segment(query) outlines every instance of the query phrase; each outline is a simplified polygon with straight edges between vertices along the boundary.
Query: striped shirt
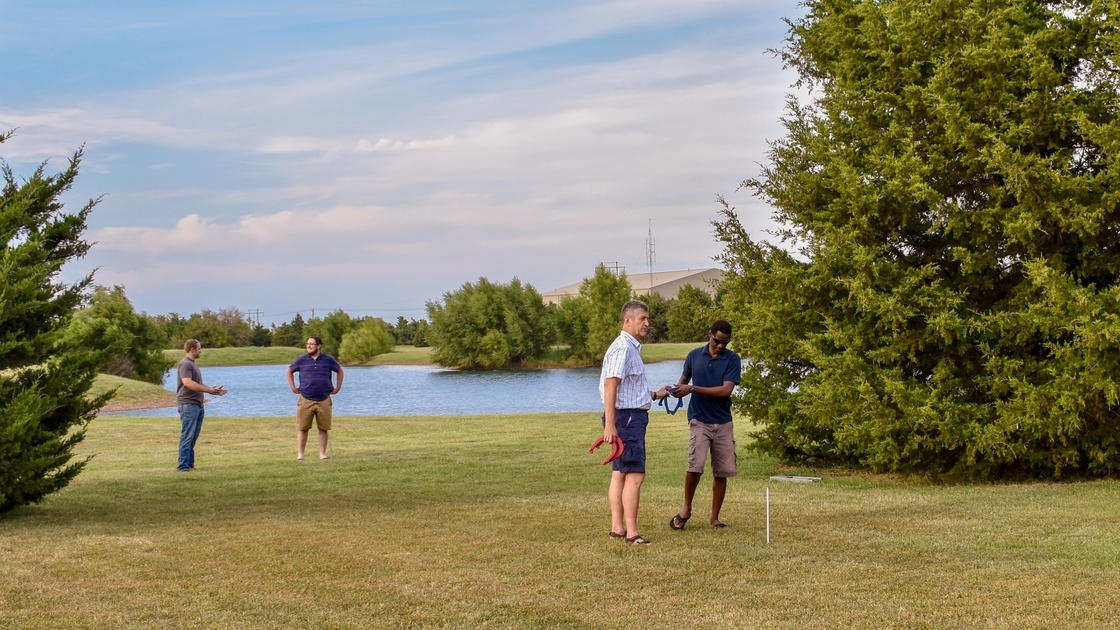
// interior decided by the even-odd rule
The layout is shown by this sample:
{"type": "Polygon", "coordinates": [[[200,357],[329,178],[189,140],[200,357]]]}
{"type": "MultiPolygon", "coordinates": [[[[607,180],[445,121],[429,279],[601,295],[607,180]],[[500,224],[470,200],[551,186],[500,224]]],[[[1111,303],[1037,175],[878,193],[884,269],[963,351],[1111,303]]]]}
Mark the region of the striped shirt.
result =
{"type": "Polygon", "coordinates": [[[619,386],[615,403],[615,409],[651,409],[652,399],[646,377],[646,371],[640,355],[641,344],[629,333],[621,331],[619,336],[612,342],[604,357],[599,385],[600,396],[605,406],[605,382],[607,378],[620,378],[621,382],[619,386]]]}

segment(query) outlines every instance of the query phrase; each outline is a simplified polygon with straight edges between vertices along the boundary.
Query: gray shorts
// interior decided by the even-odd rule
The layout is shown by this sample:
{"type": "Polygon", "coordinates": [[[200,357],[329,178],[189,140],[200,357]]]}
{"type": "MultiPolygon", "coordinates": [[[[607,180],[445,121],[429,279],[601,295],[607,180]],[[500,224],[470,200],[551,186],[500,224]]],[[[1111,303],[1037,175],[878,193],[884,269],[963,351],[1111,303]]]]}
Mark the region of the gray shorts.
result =
{"type": "Polygon", "coordinates": [[[712,474],[716,477],[732,477],[737,475],[737,454],[732,422],[720,424],[707,424],[694,419],[689,421],[690,435],[690,448],[687,472],[703,474],[708,451],[712,453],[712,474]]]}

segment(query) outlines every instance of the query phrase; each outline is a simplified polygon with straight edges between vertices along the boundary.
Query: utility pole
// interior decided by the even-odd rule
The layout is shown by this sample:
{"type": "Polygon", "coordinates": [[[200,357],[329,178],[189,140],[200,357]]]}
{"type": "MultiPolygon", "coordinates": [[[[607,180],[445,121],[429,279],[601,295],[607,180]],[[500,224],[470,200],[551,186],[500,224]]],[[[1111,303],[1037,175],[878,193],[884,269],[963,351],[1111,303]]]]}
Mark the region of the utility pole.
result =
{"type": "Polygon", "coordinates": [[[655,241],[652,232],[652,221],[650,218],[648,233],[646,242],[647,258],[647,265],[649,280],[649,295],[653,296],[653,269],[655,261],[655,241]]]}
{"type": "Polygon", "coordinates": [[[245,312],[250,320],[255,320],[256,325],[259,326],[260,324],[260,317],[263,312],[258,309],[249,309],[245,312]]]}
{"type": "Polygon", "coordinates": [[[599,262],[604,268],[613,270],[613,271],[616,276],[620,275],[620,273],[625,272],[625,267],[621,267],[617,261],[615,261],[610,263],[606,262],[599,262]]]}

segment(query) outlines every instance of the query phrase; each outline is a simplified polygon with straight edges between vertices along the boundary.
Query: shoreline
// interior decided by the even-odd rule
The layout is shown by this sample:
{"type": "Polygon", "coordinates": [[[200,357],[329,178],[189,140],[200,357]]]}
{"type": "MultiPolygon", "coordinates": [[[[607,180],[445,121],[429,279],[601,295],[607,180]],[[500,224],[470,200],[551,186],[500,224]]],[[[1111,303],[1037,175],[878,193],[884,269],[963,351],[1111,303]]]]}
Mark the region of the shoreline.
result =
{"type": "MultiPolygon", "coordinates": [[[[176,407],[175,394],[161,385],[101,374],[97,378],[89,393],[92,397],[115,388],[117,395],[97,412],[107,414],[169,409],[176,407]]],[[[266,367],[281,370],[289,364],[286,357],[278,361],[277,349],[222,348],[210,351],[209,362],[205,353],[198,363],[201,368],[225,368],[266,367]]],[[[396,366],[435,369],[445,369],[430,360],[428,348],[419,349],[407,347],[380,356],[372,362],[343,366],[349,368],[396,366]]],[[[647,344],[643,349],[643,358],[647,364],[652,364],[683,360],[684,356],[696,344],[647,344]]],[[[596,365],[578,365],[566,362],[545,360],[506,368],[498,371],[523,372],[554,370],[595,369],[596,365]]],[[[455,370],[466,372],[487,372],[492,370],[455,370]]],[[[291,354],[294,350],[285,348],[284,353],[291,354]]]]}

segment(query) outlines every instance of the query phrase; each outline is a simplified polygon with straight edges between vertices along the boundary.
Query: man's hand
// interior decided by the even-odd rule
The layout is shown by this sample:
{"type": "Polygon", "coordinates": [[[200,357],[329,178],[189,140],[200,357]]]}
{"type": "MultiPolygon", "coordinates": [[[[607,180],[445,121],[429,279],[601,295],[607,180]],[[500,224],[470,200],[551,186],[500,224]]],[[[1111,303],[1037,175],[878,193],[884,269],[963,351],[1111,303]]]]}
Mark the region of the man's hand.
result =
{"type": "Polygon", "coordinates": [[[603,440],[612,445],[618,437],[617,430],[613,418],[608,420],[607,420],[604,426],[603,440]]]}
{"type": "Polygon", "coordinates": [[[658,399],[663,399],[667,397],[670,393],[672,386],[670,385],[665,385],[657,391],[655,397],[658,399]]]}
{"type": "Polygon", "coordinates": [[[209,393],[217,396],[221,396],[226,395],[227,391],[224,386],[219,386],[211,388],[209,393]]]}
{"type": "Polygon", "coordinates": [[[693,389],[692,385],[688,384],[680,384],[676,386],[676,390],[672,394],[677,398],[682,398],[688,394],[692,393],[693,389]]]}

